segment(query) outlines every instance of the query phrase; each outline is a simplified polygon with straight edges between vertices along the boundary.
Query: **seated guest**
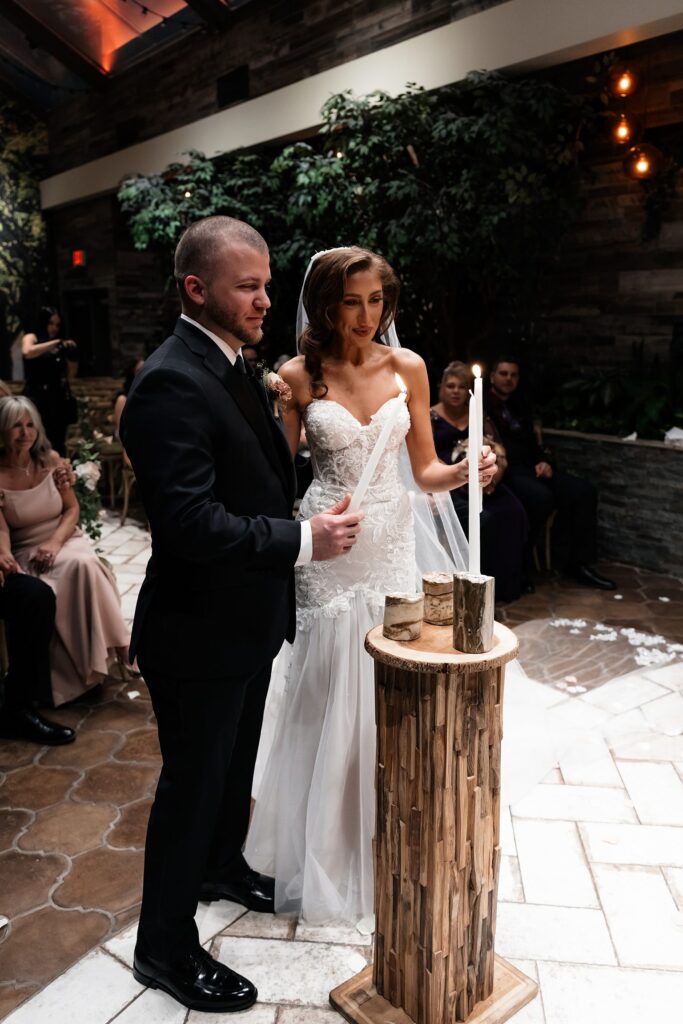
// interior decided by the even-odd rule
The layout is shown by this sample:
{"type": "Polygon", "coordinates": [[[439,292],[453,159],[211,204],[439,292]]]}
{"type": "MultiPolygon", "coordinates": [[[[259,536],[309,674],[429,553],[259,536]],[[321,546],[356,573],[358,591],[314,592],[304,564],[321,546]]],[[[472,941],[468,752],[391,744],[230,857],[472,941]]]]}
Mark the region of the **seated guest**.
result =
{"type": "Polygon", "coordinates": [[[50,649],[52,701],[56,706],[72,699],[108,676],[111,662],[124,659],[129,637],[121,612],[116,583],[78,527],[79,506],[61,459],[49,446],[37,408],[25,397],[0,398],[0,556],[14,558],[22,571],[42,578],[56,594],[55,630],[50,649]]]}
{"type": "MultiPolygon", "coordinates": [[[[489,487],[485,490],[481,518],[481,571],[496,578],[496,599],[505,602],[514,600],[529,589],[528,582],[523,579],[523,551],[528,530],[526,514],[520,503],[501,481],[505,473],[505,452],[490,421],[484,422],[484,442],[495,449],[497,456],[497,471],[489,487]]],[[[444,371],[439,390],[439,402],[430,409],[436,451],[442,462],[453,463],[464,457],[469,431],[469,394],[472,383],[472,374],[463,362],[451,362],[444,371]]],[[[464,487],[450,492],[458,517],[466,533],[468,528],[468,489],[464,487]]]]}
{"type": "Polygon", "coordinates": [[[615,589],[615,583],[602,575],[592,566],[597,557],[597,493],[595,487],[587,480],[565,473],[553,466],[541,448],[534,429],[532,410],[517,394],[520,376],[518,359],[508,356],[495,359],[490,376],[490,388],[485,398],[485,409],[497,429],[508,455],[507,485],[517,496],[526,510],[530,525],[526,564],[531,562],[531,551],[540,538],[546,519],[553,509],[557,509],[557,517],[553,530],[554,547],[560,569],[583,584],[605,590],[615,589]]]}
{"type": "Polygon", "coordinates": [[[4,699],[0,699],[0,736],[4,738],[19,738],[42,744],[59,745],[72,742],[75,738],[74,730],[49,721],[37,711],[37,705],[51,703],[51,692],[49,650],[54,625],[55,609],[55,597],[51,588],[38,578],[21,573],[17,561],[4,550],[0,555],[0,617],[4,622],[8,659],[8,672],[3,682],[4,699]]]}

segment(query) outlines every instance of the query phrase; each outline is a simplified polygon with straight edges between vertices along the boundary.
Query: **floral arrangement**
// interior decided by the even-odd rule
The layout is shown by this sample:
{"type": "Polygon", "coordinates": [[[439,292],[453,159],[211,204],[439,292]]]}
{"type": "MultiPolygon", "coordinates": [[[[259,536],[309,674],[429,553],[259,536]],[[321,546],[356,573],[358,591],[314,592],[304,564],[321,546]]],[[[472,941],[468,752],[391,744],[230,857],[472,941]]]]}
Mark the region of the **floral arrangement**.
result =
{"type": "Polygon", "coordinates": [[[269,397],[276,399],[284,406],[291,400],[292,396],[291,388],[277,372],[270,370],[266,363],[262,361],[256,365],[256,376],[259,378],[269,397]]]}
{"type": "Polygon", "coordinates": [[[97,486],[101,476],[101,463],[94,441],[83,439],[71,460],[75,479],[74,490],[80,506],[80,517],[79,524],[84,531],[94,542],[101,538],[102,528],[100,515],[101,507],[101,501],[97,486]]]}

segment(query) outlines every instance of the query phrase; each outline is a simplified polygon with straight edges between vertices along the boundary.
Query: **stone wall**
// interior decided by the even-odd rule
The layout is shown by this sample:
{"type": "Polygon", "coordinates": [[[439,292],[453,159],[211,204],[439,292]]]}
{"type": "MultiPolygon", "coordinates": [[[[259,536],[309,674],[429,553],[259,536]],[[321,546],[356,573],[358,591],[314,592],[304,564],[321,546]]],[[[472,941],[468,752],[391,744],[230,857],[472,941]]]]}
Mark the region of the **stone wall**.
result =
{"type": "Polygon", "coordinates": [[[601,557],[683,578],[683,449],[652,441],[625,441],[612,437],[546,429],[543,434],[562,468],[593,480],[599,488],[599,540],[601,557]]]}
{"type": "MultiPolygon", "coordinates": [[[[645,368],[650,369],[654,360],[683,372],[683,175],[678,175],[678,194],[663,212],[661,230],[647,240],[644,183],[631,181],[622,170],[623,151],[594,139],[587,142],[589,180],[585,188],[585,208],[578,224],[565,240],[561,257],[549,278],[544,315],[538,322],[538,338],[545,359],[575,375],[579,368],[629,366],[635,350],[642,346],[645,368]]],[[[620,56],[642,74],[642,84],[627,106],[640,117],[646,140],[683,159],[683,32],[620,51],[620,56]]],[[[586,87],[585,76],[592,71],[592,60],[567,65],[552,76],[576,92],[586,87]]],[[[598,132],[599,137],[608,130],[606,124],[598,132]]]]}
{"type": "MultiPolygon", "coordinates": [[[[226,31],[189,31],[154,56],[109,79],[101,93],[87,92],[68,101],[50,116],[51,173],[57,173],[208,116],[219,110],[217,80],[243,66],[248,66],[248,97],[253,98],[496,5],[506,0],[354,0],[342,4],[331,0],[254,0],[235,12],[226,31]]],[[[410,68],[406,68],[406,81],[410,81],[410,68]]]]}

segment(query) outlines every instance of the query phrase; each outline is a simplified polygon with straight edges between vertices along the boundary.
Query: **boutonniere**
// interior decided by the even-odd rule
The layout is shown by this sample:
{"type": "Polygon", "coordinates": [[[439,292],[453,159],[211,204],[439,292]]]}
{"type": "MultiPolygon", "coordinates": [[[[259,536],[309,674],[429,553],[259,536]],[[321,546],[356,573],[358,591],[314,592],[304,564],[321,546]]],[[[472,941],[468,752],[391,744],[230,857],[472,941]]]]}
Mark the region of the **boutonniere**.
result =
{"type": "Polygon", "coordinates": [[[261,363],[257,365],[256,371],[265,389],[280,400],[284,405],[292,399],[292,393],[291,388],[280,375],[273,371],[269,370],[265,363],[261,363]]]}

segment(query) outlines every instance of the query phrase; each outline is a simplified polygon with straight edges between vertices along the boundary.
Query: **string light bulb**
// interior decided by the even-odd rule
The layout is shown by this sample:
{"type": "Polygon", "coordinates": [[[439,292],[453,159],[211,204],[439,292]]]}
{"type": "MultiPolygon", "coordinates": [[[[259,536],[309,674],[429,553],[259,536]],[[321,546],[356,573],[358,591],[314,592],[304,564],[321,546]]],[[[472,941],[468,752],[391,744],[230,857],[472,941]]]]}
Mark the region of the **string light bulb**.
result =
{"type": "Polygon", "coordinates": [[[189,190],[185,190],[184,193],[184,198],[188,199],[192,197],[192,192],[189,190]]]}
{"type": "Polygon", "coordinates": [[[613,95],[623,98],[630,96],[634,93],[638,85],[638,75],[630,68],[622,68],[614,68],[610,75],[610,89],[613,95]]]}
{"type": "Polygon", "coordinates": [[[632,116],[622,112],[612,130],[612,140],[621,145],[633,142],[638,132],[638,121],[632,116]]]}
{"type": "Polygon", "coordinates": [[[630,148],[624,160],[624,169],[627,175],[635,180],[646,180],[658,175],[663,163],[663,155],[658,148],[649,144],[641,144],[630,148]]]}

